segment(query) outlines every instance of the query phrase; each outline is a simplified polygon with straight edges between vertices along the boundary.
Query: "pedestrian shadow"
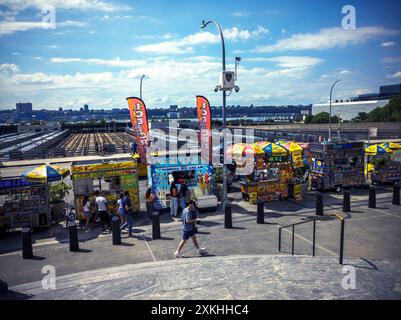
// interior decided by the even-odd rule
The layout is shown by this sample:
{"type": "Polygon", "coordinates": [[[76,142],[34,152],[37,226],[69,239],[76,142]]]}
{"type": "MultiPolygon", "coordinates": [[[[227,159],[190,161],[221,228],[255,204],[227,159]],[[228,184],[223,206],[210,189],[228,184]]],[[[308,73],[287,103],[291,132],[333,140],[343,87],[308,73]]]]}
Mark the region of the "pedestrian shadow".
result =
{"type": "Polygon", "coordinates": [[[221,225],[221,223],[212,221],[207,221],[201,220],[200,224],[199,222],[197,223],[201,226],[207,227],[211,227],[219,225],[221,225]]]}

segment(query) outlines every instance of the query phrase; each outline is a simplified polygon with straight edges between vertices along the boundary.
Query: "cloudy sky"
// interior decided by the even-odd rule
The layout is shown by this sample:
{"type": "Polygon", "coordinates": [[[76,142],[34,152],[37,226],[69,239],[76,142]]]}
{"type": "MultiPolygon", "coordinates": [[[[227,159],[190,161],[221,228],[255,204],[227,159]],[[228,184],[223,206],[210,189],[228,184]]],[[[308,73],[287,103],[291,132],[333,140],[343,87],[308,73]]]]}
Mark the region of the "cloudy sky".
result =
{"type": "Polygon", "coordinates": [[[0,0],[0,108],[15,108],[15,102],[32,101],[34,109],[78,108],[87,103],[93,108],[126,107],[125,97],[139,95],[139,78],[144,73],[143,96],[148,107],[167,107],[171,104],[182,106],[194,106],[197,93],[208,97],[212,105],[221,105],[221,94],[213,91],[221,69],[221,47],[216,28],[211,24],[205,29],[199,29],[202,20],[215,19],[221,24],[225,37],[228,69],[232,69],[235,55],[242,58],[238,73],[239,94],[234,92],[228,99],[228,105],[274,105],[318,103],[327,100],[331,83],[340,78],[345,79],[336,87],[335,98],[346,98],[362,93],[377,92],[379,85],[401,82],[401,4],[400,0],[320,1],[271,0],[267,1],[237,1],[131,0],[0,0]],[[352,4],[356,11],[356,30],[342,29],[342,6],[352,4]],[[50,5],[55,8],[55,29],[49,29],[42,21],[50,5]]]}

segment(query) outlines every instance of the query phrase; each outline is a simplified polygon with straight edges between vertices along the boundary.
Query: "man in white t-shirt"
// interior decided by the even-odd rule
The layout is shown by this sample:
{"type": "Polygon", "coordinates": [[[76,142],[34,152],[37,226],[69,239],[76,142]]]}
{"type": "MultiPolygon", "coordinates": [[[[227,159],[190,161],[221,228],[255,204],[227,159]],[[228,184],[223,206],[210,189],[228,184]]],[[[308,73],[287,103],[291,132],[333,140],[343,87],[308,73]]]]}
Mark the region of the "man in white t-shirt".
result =
{"type": "Polygon", "coordinates": [[[97,207],[97,211],[101,222],[102,231],[105,231],[105,222],[107,225],[109,230],[111,230],[111,228],[108,211],[107,200],[104,196],[100,194],[99,190],[96,190],[95,195],[96,196],[95,201],[97,207]]]}

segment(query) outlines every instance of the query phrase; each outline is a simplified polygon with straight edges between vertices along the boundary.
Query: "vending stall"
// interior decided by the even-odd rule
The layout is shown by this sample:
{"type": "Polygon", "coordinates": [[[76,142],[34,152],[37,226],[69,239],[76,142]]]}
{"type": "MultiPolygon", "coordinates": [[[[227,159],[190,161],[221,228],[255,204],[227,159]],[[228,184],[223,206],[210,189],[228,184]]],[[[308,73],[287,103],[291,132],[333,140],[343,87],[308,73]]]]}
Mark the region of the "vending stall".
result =
{"type": "Polygon", "coordinates": [[[310,143],[310,163],[309,180],[311,188],[320,191],[335,189],[339,193],[343,188],[354,187],[361,187],[366,186],[364,171],[364,142],[335,142],[331,143],[325,142],[323,143],[310,143]]]}
{"type": "Polygon", "coordinates": [[[121,158],[119,159],[107,159],[97,160],[79,161],[73,162],[71,168],[73,185],[74,199],[77,216],[79,220],[84,218],[83,213],[82,202],[85,196],[89,196],[90,200],[94,200],[94,195],[96,190],[102,191],[105,195],[108,203],[109,213],[117,213],[117,202],[119,194],[124,191],[128,191],[134,212],[139,212],[140,208],[137,163],[131,158],[121,158]]]}
{"type": "MultiPolygon", "coordinates": [[[[155,161],[148,168],[148,183],[156,197],[155,202],[155,209],[159,211],[170,207],[170,183],[174,180],[179,190],[184,181],[190,192],[190,199],[195,200],[198,208],[202,209],[207,208],[211,208],[215,209],[218,205],[217,198],[213,193],[213,176],[214,170],[212,165],[200,163],[200,159],[198,155],[188,158],[182,158],[178,157],[173,160],[167,156],[166,161],[155,161]]],[[[163,155],[157,155],[162,157],[163,155]]]]}
{"type": "Polygon", "coordinates": [[[28,227],[46,227],[50,226],[51,218],[50,214],[48,185],[46,183],[34,182],[29,182],[19,177],[9,177],[0,179],[0,229],[3,233],[9,229],[28,227]]]}
{"type": "Polygon", "coordinates": [[[401,163],[391,158],[393,154],[397,151],[401,150],[401,145],[394,143],[388,143],[377,145],[378,144],[371,145],[365,148],[365,153],[367,158],[365,172],[368,181],[373,184],[377,185],[386,184],[390,184],[399,185],[401,180],[401,163]]]}
{"type": "Polygon", "coordinates": [[[237,167],[237,171],[240,176],[241,191],[244,199],[252,204],[256,204],[257,200],[267,201],[284,200],[293,197],[299,201],[301,198],[301,190],[300,186],[301,180],[298,180],[290,155],[287,149],[279,145],[268,142],[259,142],[253,145],[239,144],[233,146],[232,151],[233,157],[237,167]],[[252,164],[253,168],[251,173],[246,172],[252,164]],[[255,157],[246,157],[247,154],[251,154],[255,157]]]}

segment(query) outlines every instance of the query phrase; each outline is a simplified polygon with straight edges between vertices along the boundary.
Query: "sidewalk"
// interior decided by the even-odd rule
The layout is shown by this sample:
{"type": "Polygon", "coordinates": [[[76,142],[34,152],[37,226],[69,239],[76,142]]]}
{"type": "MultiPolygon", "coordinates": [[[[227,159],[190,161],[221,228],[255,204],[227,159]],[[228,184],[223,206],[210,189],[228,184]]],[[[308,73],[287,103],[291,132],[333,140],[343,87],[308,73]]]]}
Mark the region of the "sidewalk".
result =
{"type": "Polygon", "coordinates": [[[187,299],[196,300],[202,299],[213,300],[237,299],[250,300],[270,299],[275,300],[300,299],[304,300],[329,299],[401,299],[401,264],[387,261],[368,261],[361,259],[346,259],[346,269],[352,267],[355,271],[355,288],[343,287],[343,278],[350,272],[343,272],[344,265],[339,265],[336,259],[329,257],[321,257],[315,258],[302,256],[264,255],[253,255],[241,256],[236,255],[227,257],[217,257],[181,259],[159,262],[148,262],[134,265],[130,264],[109,268],[99,269],[56,277],[56,289],[43,289],[41,281],[10,287],[7,295],[0,296],[0,299],[49,299],[53,300],[122,299],[148,300],[163,299],[183,300],[187,299]]]}

